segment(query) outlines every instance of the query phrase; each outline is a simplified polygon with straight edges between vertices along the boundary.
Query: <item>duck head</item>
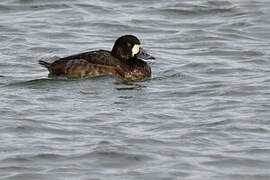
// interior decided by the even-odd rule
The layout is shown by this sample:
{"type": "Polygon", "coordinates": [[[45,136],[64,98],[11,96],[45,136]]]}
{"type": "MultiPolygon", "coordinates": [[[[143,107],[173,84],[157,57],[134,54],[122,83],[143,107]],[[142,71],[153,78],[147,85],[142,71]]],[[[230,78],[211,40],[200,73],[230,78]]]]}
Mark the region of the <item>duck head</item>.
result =
{"type": "Polygon", "coordinates": [[[127,60],[138,59],[144,60],[155,59],[155,58],[147,53],[142,47],[140,42],[138,38],[132,35],[125,35],[120,37],[116,40],[112,50],[112,55],[120,60],[127,61],[127,60]]]}

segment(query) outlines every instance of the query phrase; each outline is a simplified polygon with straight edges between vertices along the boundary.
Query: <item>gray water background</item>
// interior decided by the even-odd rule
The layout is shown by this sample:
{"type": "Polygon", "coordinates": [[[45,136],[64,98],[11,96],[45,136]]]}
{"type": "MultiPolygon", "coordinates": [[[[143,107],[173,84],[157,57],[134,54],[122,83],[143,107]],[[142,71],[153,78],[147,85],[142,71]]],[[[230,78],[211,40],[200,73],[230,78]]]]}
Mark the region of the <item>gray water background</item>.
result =
{"type": "Polygon", "coordinates": [[[0,5],[0,179],[16,180],[45,179],[61,180],[66,179],[119,180],[158,179],[209,180],[255,180],[270,180],[270,75],[270,0],[185,0],[173,1],[135,0],[131,1],[121,0],[78,1],[66,0],[1,0],[0,5]],[[37,62],[41,59],[51,61],[57,58],[93,49],[111,49],[115,39],[124,34],[134,34],[140,39],[145,49],[156,57],[156,62],[152,64],[152,79],[140,82],[127,82],[111,77],[104,77],[80,80],[52,79],[47,78],[47,70],[39,66],[37,62]]]}

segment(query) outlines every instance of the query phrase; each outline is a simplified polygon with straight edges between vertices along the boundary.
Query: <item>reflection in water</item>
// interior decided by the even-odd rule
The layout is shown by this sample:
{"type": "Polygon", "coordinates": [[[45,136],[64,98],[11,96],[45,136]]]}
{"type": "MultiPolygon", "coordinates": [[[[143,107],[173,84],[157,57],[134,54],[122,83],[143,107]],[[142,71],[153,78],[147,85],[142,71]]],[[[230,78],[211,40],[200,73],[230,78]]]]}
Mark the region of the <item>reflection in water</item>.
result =
{"type": "Polygon", "coordinates": [[[141,90],[147,86],[142,85],[137,82],[133,82],[123,81],[123,82],[122,84],[118,83],[114,83],[117,84],[119,86],[123,86],[121,87],[116,87],[116,89],[120,91],[127,90],[141,90]]]}

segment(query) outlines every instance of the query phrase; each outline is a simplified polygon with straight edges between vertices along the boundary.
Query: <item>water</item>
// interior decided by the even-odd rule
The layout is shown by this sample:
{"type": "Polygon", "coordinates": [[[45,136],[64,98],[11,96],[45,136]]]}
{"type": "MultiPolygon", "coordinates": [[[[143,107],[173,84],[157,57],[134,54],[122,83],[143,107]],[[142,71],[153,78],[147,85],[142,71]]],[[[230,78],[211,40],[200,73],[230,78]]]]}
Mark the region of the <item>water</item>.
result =
{"type": "Polygon", "coordinates": [[[270,179],[270,102],[270,62],[270,0],[222,0],[217,1],[201,0],[164,1],[144,0],[77,1],[10,0],[0,2],[0,120],[0,179],[16,180],[43,179],[89,179],[93,180],[160,179],[214,180],[218,179],[231,180],[270,179]],[[156,57],[156,62],[151,64],[153,73],[151,80],[139,82],[127,82],[111,77],[102,77],[82,80],[48,79],[46,70],[37,64],[40,59],[52,61],[57,58],[93,49],[111,49],[115,39],[124,34],[133,34],[139,37],[146,50],[156,57]]]}

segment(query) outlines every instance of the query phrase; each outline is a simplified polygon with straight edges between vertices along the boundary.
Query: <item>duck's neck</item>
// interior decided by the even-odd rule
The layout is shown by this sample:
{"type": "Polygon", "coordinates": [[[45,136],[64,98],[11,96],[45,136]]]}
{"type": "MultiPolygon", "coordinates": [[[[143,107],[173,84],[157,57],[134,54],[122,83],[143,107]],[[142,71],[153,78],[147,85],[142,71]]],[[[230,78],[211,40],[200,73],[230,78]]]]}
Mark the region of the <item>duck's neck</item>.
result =
{"type": "Polygon", "coordinates": [[[121,48],[116,48],[114,46],[111,52],[112,56],[113,56],[123,62],[128,61],[131,57],[131,56],[124,52],[125,51],[121,48]]]}

